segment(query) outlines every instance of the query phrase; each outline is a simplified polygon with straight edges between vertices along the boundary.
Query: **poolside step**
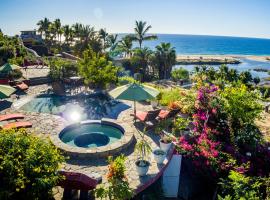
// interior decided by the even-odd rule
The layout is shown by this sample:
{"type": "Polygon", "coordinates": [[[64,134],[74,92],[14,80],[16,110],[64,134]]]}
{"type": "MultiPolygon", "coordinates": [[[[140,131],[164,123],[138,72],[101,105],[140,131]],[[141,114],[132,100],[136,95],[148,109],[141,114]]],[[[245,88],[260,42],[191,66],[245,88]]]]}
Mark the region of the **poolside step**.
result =
{"type": "Polygon", "coordinates": [[[46,77],[34,77],[29,79],[30,81],[30,86],[38,85],[43,84],[50,83],[52,81],[49,77],[45,76],[46,77]]]}

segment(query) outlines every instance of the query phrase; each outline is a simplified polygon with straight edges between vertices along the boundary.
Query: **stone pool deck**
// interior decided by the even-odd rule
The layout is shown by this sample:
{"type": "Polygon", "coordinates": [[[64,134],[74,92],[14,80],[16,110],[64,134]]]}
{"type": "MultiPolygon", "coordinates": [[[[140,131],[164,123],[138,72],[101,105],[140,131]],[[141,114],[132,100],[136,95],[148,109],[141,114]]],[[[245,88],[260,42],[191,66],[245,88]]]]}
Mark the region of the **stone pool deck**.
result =
{"type": "MultiPolygon", "coordinates": [[[[131,132],[133,132],[134,138],[134,142],[120,152],[127,156],[126,166],[127,168],[126,174],[131,187],[138,193],[146,188],[159,178],[166,167],[172,155],[172,150],[168,153],[167,157],[162,165],[157,165],[151,154],[149,158],[151,164],[147,175],[143,177],[139,177],[136,171],[135,161],[137,160],[138,156],[134,151],[136,140],[140,139],[143,127],[141,123],[133,123],[133,118],[131,115],[133,111],[130,107],[129,109],[122,111],[117,118],[116,122],[127,124],[131,132]]],[[[20,109],[16,110],[12,107],[1,111],[1,114],[8,113],[22,113],[26,115],[24,121],[30,121],[33,125],[33,127],[28,129],[29,133],[35,134],[40,137],[45,138],[51,138],[51,136],[59,134],[60,131],[70,123],[61,117],[54,115],[43,113],[39,113],[27,112],[20,109]]],[[[68,159],[63,165],[62,170],[84,173],[93,178],[102,178],[102,184],[107,184],[106,175],[108,171],[108,166],[107,159],[103,158],[88,159],[84,159],[77,157],[68,159]]],[[[153,129],[147,132],[145,139],[150,145],[152,149],[158,148],[160,137],[154,133],[153,129]]],[[[36,95],[40,93],[46,93],[46,90],[51,89],[45,85],[30,87],[26,95],[36,95]]],[[[60,200],[63,194],[63,189],[59,187],[54,188],[55,199],[60,200]]],[[[153,109],[150,105],[137,104],[137,110],[142,110],[144,111],[153,109]]],[[[16,98],[11,99],[16,103],[16,98]]]]}

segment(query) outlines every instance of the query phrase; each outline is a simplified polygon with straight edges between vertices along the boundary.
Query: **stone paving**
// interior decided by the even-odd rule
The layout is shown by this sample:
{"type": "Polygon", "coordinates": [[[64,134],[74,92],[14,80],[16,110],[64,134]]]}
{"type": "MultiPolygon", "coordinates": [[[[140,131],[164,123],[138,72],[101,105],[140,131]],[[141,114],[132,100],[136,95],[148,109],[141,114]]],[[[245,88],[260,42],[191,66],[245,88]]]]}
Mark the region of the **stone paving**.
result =
{"type": "MultiPolygon", "coordinates": [[[[63,128],[69,124],[66,120],[58,116],[49,114],[41,113],[30,113],[25,111],[19,110],[14,110],[12,107],[1,112],[1,114],[6,113],[24,113],[26,116],[25,120],[30,121],[33,125],[33,127],[28,129],[30,133],[34,133],[41,137],[46,138],[51,138],[48,136],[58,134],[63,128]]],[[[134,151],[134,142],[130,146],[121,152],[127,156],[126,166],[127,168],[126,174],[131,187],[135,190],[141,189],[144,184],[148,184],[158,176],[160,175],[160,171],[164,168],[167,163],[169,158],[165,160],[163,165],[157,165],[152,156],[149,156],[149,160],[151,160],[149,170],[147,176],[143,177],[139,177],[136,171],[135,161],[136,161],[138,157],[134,151]]],[[[106,185],[107,181],[106,179],[106,175],[108,171],[108,165],[107,160],[103,158],[95,159],[90,159],[70,158],[63,165],[63,169],[67,171],[73,171],[85,173],[91,177],[95,178],[102,177],[102,183],[106,185]]],[[[131,115],[134,111],[130,108],[126,110],[121,112],[116,120],[122,123],[127,123],[131,128],[132,126],[133,133],[136,139],[140,139],[140,135],[142,134],[142,124],[138,123],[133,124],[133,118],[131,115]]],[[[154,133],[152,128],[152,131],[148,131],[145,138],[152,148],[153,149],[158,148],[159,142],[159,136],[154,133]]],[[[46,89],[50,89],[45,84],[40,86],[35,86],[30,88],[27,95],[32,95],[40,93],[47,93],[46,89]]],[[[59,187],[54,188],[55,199],[62,199],[63,189],[59,187]]],[[[149,105],[137,104],[137,109],[146,111],[153,108],[149,105]]],[[[17,101],[13,99],[16,102],[17,101]]]]}

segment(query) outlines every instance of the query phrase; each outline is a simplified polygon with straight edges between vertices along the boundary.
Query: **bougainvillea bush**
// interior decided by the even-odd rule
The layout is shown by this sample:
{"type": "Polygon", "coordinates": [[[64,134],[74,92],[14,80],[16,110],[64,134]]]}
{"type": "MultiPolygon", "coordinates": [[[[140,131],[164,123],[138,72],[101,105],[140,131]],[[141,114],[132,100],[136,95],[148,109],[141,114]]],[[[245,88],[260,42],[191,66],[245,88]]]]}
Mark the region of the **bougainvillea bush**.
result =
{"type": "Polygon", "coordinates": [[[259,177],[268,177],[270,170],[270,157],[269,144],[265,143],[260,132],[254,123],[255,118],[259,117],[263,107],[259,103],[259,97],[256,91],[250,91],[245,85],[226,86],[223,90],[214,85],[204,85],[197,89],[197,96],[195,102],[195,110],[192,117],[193,128],[191,134],[182,136],[178,139],[177,146],[178,151],[186,157],[192,160],[193,165],[206,177],[216,184],[220,181],[220,177],[226,179],[231,170],[246,176],[259,177]]]}

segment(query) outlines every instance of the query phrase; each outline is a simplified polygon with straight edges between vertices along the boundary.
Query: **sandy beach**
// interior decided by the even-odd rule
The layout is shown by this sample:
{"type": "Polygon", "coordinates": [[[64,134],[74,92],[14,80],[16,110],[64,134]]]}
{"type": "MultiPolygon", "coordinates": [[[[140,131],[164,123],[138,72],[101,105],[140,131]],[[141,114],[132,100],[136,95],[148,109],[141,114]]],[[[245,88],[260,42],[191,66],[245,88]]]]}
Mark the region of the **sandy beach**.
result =
{"type": "Polygon", "coordinates": [[[242,55],[208,55],[201,54],[197,55],[177,55],[176,61],[177,60],[178,62],[187,61],[193,62],[196,61],[205,61],[209,62],[214,61],[212,62],[219,61],[221,62],[225,60],[230,61],[240,60],[238,59],[244,58],[257,61],[268,62],[270,63],[270,56],[264,56],[246,55],[248,56],[242,55]]]}

